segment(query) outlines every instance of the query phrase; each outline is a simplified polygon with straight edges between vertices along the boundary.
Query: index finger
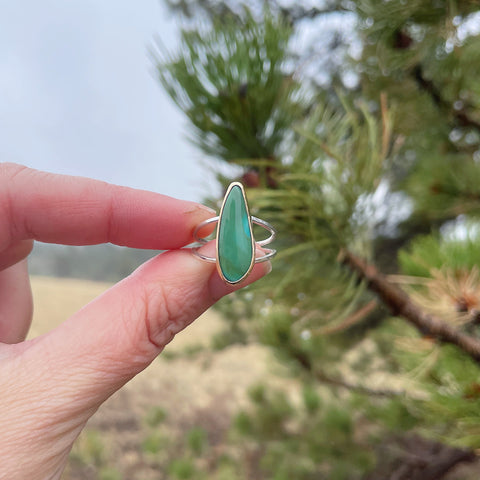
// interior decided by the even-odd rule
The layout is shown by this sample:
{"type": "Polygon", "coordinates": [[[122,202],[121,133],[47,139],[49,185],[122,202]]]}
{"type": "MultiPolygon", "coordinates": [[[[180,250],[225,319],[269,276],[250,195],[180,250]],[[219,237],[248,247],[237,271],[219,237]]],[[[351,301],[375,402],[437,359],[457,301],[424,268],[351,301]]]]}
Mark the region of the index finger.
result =
{"type": "Polygon", "coordinates": [[[151,192],[112,185],[101,181],[78,177],[46,173],[15,164],[3,163],[0,167],[0,251],[24,239],[35,239],[43,242],[73,245],[87,245],[112,242],[117,245],[148,249],[177,249],[193,241],[192,232],[197,224],[212,215],[212,210],[197,203],[175,199],[151,192]]]}

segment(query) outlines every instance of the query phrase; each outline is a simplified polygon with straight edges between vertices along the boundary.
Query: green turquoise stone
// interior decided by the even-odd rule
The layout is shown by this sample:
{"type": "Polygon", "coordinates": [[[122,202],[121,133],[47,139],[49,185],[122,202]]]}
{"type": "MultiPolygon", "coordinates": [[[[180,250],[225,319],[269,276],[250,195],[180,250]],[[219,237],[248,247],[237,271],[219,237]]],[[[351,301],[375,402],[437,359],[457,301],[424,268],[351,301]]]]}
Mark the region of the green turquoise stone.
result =
{"type": "Polygon", "coordinates": [[[225,198],[218,223],[217,246],[218,265],[220,273],[227,282],[232,283],[237,283],[243,279],[249,272],[253,266],[254,258],[254,245],[252,229],[250,217],[241,184],[234,184],[229,189],[225,198]]]}

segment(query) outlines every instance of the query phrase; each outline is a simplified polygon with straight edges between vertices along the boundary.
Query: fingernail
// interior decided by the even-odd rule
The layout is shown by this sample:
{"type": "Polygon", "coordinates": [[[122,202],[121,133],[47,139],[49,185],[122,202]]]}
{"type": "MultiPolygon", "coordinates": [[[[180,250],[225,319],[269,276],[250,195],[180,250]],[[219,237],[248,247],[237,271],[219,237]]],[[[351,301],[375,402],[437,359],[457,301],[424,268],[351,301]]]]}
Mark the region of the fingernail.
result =
{"type": "Polygon", "coordinates": [[[269,274],[272,270],[272,265],[270,261],[268,261],[267,263],[266,261],[265,272],[265,276],[269,274]]]}
{"type": "Polygon", "coordinates": [[[197,214],[201,213],[202,218],[206,212],[209,216],[215,216],[217,215],[216,211],[211,208],[204,205],[191,202],[192,205],[186,210],[185,211],[186,214],[197,214]]]}
{"type": "Polygon", "coordinates": [[[213,209],[207,206],[203,205],[200,204],[199,207],[200,210],[203,210],[207,212],[213,216],[216,216],[217,214],[217,212],[213,209]]]}

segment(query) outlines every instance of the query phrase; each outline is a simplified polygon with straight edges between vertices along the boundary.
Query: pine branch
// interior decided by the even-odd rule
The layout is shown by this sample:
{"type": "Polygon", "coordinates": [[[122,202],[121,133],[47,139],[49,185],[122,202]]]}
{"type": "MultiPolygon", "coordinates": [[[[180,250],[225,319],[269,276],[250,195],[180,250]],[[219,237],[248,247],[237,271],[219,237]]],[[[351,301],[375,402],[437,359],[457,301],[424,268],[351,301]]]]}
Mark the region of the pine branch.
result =
{"type": "MultiPolygon", "coordinates": [[[[320,371],[314,372],[316,380],[322,383],[329,385],[346,389],[350,391],[364,395],[390,398],[407,395],[406,391],[399,390],[379,389],[375,389],[359,384],[348,382],[340,378],[331,377],[320,371]]],[[[412,397],[411,393],[409,397],[412,397]]]]}
{"type": "Polygon", "coordinates": [[[315,378],[319,382],[330,386],[343,388],[356,393],[364,395],[391,398],[399,396],[406,396],[407,392],[399,390],[379,389],[373,389],[363,385],[349,382],[340,377],[336,377],[329,375],[322,371],[314,367],[310,358],[308,355],[301,351],[296,349],[291,349],[290,354],[298,363],[299,365],[315,378]]]}
{"type": "Polygon", "coordinates": [[[432,336],[445,343],[453,344],[462,350],[478,363],[480,363],[480,340],[462,332],[450,324],[432,315],[426,313],[412,301],[405,291],[396,285],[388,281],[385,275],[379,272],[375,266],[368,263],[346,250],[342,250],[339,256],[340,261],[358,275],[361,279],[366,281],[369,289],[376,294],[391,311],[395,315],[403,318],[415,326],[422,334],[432,336]]]}
{"type": "Polygon", "coordinates": [[[412,69],[412,75],[420,89],[429,94],[436,106],[449,111],[461,127],[471,127],[479,131],[480,131],[480,122],[470,117],[465,110],[461,110],[455,111],[447,101],[442,96],[440,91],[432,81],[425,78],[422,67],[418,64],[412,69]]]}
{"type": "Polygon", "coordinates": [[[469,449],[462,449],[443,444],[417,435],[407,435],[396,439],[385,439],[378,453],[380,461],[375,470],[368,475],[364,480],[383,480],[387,478],[393,480],[439,480],[443,478],[457,466],[462,463],[475,463],[478,459],[475,452],[469,449]]]}
{"type": "MultiPolygon", "coordinates": [[[[362,321],[378,306],[378,302],[374,299],[369,302],[361,308],[350,315],[348,317],[338,324],[332,325],[327,325],[319,328],[313,331],[313,334],[328,335],[341,332],[362,321]]],[[[311,312],[316,314],[318,312],[311,312]]]]}
{"type": "Polygon", "coordinates": [[[273,2],[280,11],[288,20],[292,24],[298,23],[306,19],[312,20],[319,16],[334,13],[349,11],[342,4],[342,2],[337,2],[326,3],[322,8],[314,7],[306,7],[295,3],[287,7],[280,6],[277,2],[273,2]]]}

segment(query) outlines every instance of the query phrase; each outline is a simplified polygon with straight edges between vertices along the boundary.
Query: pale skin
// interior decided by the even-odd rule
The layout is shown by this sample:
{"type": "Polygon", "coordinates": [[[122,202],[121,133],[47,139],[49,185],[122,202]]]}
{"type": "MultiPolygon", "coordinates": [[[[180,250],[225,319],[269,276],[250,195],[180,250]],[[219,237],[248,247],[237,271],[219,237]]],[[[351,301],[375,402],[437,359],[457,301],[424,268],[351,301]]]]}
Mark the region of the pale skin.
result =
{"type": "MultiPolygon", "coordinates": [[[[228,286],[219,278],[214,264],[203,262],[182,247],[192,242],[192,231],[198,223],[215,214],[200,204],[174,199],[155,193],[120,187],[89,179],[56,175],[30,169],[14,164],[0,163],[0,406],[0,479],[18,479],[41,480],[60,478],[73,443],[87,421],[104,401],[149,364],[178,333],[221,297],[258,279],[270,271],[269,262],[257,264],[248,278],[239,285],[228,286]],[[32,299],[26,261],[34,240],[73,245],[85,245],[109,242],[130,247],[169,250],[140,266],[136,271],[101,295],[48,334],[25,341],[32,318],[32,299]]],[[[201,252],[214,256],[214,246],[208,243],[201,252]]]]}

